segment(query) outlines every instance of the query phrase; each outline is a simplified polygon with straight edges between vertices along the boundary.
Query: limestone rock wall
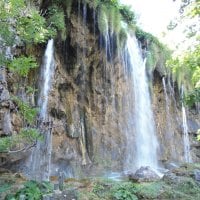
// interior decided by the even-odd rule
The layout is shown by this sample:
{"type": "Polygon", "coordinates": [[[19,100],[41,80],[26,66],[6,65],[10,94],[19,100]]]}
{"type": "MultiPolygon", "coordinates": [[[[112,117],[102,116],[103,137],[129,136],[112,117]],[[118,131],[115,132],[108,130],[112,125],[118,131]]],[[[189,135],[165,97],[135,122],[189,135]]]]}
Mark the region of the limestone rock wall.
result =
{"type": "MultiPolygon", "coordinates": [[[[52,87],[49,96],[49,120],[53,122],[52,128],[53,140],[51,176],[57,176],[60,171],[64,171],[66,176],[75,176],[96,175],[111,171],[123,171],[126,151],[126,145],[128,138],[126,133],[133,131],[132,127],[129,127],[131,118],[130,113],[130,106],[135,103],[130,98],[131,89],[132,85],[125,71],[119,51],[112,54],[112,62],[107,59],[105,48],[105,43],[101,43],[102,37],[96,28],[94,32],[93,12],[88,7],[87,17],[85,22],[81,13],[78,15],[77,1],[75,1],[70,19],[66,19],[66,24],[68,31],[67,37],[62,41],[60,37],[55,40],[55,58],[56,62],[55,71],[52,87]]],[[[155,70],[153,77],[152,98],[155,121],[160,147],[158,151],[160,163],[183,161],[183,141],[181,107],[178,101],[178,91],[175,90],[174,96],[170,96],[170,90],[168,90],[169,100],[169,116],[166,115],[166,104],[165,95],[162,83],[162,77],[161,73],[155,70]]],[[[15,109],[15,105],[9,100],[10,94],[21,95],[19,91],[15,91],[15,79],[13,74],[10,74],[2,67],[0,77],[0,93],[1,97],[0,118],[0,135],[5,135],[18,132],[19,128],[22,127],[22,121],[15,109]]],[[[199,161],[200,157],[199,145],[194,138],[196,131],[200,126],[199,119],[199,114],[194,112],[188,112],[188,118],[192,151],[193,161],[199,161]]],[[[5,166],[11,169],[21,171],[28,174],[27,170],[28,154],[22,156],[13,160],[13,162],[8,162],[5,166]]],[[[37,57],[40,64],[46,46],[38,46],[31,49],[37,57]]],[[[31,73],[27,81],[36,86],[38,81],[38,71],[31,73]]],[[[32,104],[36,104],[37,94],[35,94],[35,98],[31,96],[32,104]]],[[[43,6],[47,6],[49,1],[45,1],[43,6]]]]}
{"type": "MultiPolygon", "coordinates": [[[[181,162],[185,162],[184,157],[183,129],[183,125],[182,112],[180,92],[178,90],[177,86],[172,84],[171,80],[165,76],[166,85],[166,89],[167,95],[165,93],[162,79],[163,75],[155,69],[153,79],[152,100],[155,120],[156,124],[157,135],[160,145],[160,147],[158,151],[159,159],[162,164],[167,165],[170,163],[174,163],[177,164],[181,162]],[[166,100],[166,95],[168,96],[166,100]]],[[[193,162],[199,162],[200,157],[198,153],[199,149],[199,142],[196,141],[196,135],[197,131],[200,126],[200,113],[195,109],[186,109],[187,116],[187,120],[188,128],[190,143],[190,148],[191,155],[193,162]]]]}

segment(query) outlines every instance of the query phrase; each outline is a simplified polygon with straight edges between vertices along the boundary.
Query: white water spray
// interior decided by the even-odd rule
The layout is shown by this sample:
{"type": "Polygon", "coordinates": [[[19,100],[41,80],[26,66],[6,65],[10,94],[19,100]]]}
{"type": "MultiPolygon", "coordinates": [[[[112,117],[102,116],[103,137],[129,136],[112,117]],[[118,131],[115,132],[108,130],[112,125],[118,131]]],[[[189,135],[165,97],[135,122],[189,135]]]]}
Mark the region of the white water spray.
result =
{"type": "MultiPolygon", "coordinates": [[[[127,43],[127,49],[128,49],[130,65],[132,69],[132,75],[134,91],[134,101],[135,99],[134,106],[135,104],[134,112],[135,134],[135,142],[131,144],[128,141],[129,145],[136,145],[136,154],[135,159],[132,154],[132,165],[130,170],[134,170],[142,166],[149,166],[154,169],[158,169],[157,156],[157,152],[158,144],[157,139],[155,134],[154,121],[151,105],[148,83],[145,66],[146,62],[142,57],[142,53],[138,45],[138,43],[135,37],[128,36],[127,43]]],[[[131,161],[129,157],[129,164],[131,161]]],[[[131,154],[134,152],[128,152],[131,154]]]]}
{"type": "Polygon", "coordinates": [[[53,39],[51,39],[50,41],[49,39],[47,46],[44,57],[44,62],[42,66],[41,81],[41,88],[38,101],[38,105],[40,109],[40,117],[42,120],[46,120],[47,116],[48,95],[51,85],[51,80],[54,72],[54,63],[53,52],[54,54],[53,45],[53,39]]]}
{"type": "Polygon", "coordinates": [[[48,98],[54,72],[54,58],[53,39],[52,39],[48,41],[47,48],[46,48],[43,60],[43,65],[41,66],[40,83],[40,91],[38,101],[38,106],[40,109],[39,115],[40,123],[40,130],[44,137],[44,141],[38,142],[36,149],[33,151],[32,156],[32,170],[33,174],[32,177],[38,180],[49,180],[50,172],[52,145],[51,124],[51,123],[48,117],[48,98]]]}
{"type": "MultiPolygon", "coordinates": [[[[182,101],[182,119],[183,131],[183,135],[184,151],[184,158],[185,162],[189,163],[193,162],[192,161],[190,153],[190,144],[188,130],[187,119],[185,106],[184,105],[182,101]]],[[[183,86],[182,87],[182,99],[184,94],[183,86]]]]}

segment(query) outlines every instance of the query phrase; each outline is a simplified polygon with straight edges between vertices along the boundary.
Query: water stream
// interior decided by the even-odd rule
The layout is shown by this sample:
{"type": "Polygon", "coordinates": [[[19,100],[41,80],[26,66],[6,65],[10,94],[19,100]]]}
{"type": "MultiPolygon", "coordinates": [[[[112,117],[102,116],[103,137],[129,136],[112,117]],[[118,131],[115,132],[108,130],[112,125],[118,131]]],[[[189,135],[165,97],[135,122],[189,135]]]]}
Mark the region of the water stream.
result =
{"type": "Polygon", "coordinates": [[[163,87],[165,99],[165,104],[166,116],[166,120],[165,137],[166,143],[170,146],[169,151],[170,149],[171,158],[176,160],[177,157],[175,148],[176,144],[175,146],[173,138],[174,136],[174,131],[172,125],[172,121],[174,117],[170,112],[170,108],[171,100],[168,95],[168,91],[170,90],[169,84],[166,84],[166,80],[164,76],[162,79],[162,81],[163,87]]]}
{"type": "MultiPolygon", "coordinates": [[[[190,153],[190,144],[188,131],[187,118],[186,113],[186,109],[183,102],[182,103],[182,120],[183,132],[183,136],[184,152],[184,161],[188,163],[191,163],[192,161],[190,153]]],[[[184,94],[183,86],[182,89],[182,99],[184,94]]]]}
{"type": "MultiPolygon", "coordinates": [[[[151,102],[148,81],[146,73],[146,59],[143,60],[142,55],[141,49],[139,48],[138,43],[135,37],[129,35],[127,41],[127,46],[129,61],[132,73],[133,86],[134,90],[134,114],[131,119],[134,120],[135,131],[133,130],[130,134],[135,134],[135,140],[131,141],[128,137],[128,143],[127,149],[133,149],[132,146],[136,146],[136,152],[128,152],[128,158],[127,165],[129,166],[129,170],[133,170],[137,169],[142,166],[149,166],[154,169],[158,169],[157,156],[157,152],[158,144],[155,132],[155,127],[152,109],[151,106],[151,102]]],[[[129,137],[132,138],[134,137],[129,137]]]]}
{"type": "Polygon", "coordinates": [[[32,153],[32,160],[31,164],[32,172],[32,178],[33,178],[37,180],[49,180],[51,164],[52,139],[51,128],[52,124],[50,119],[48,115],[48,100],[49,92],[51,88],[52,81],[54,73],[54,54],[53,39],[52,39],[50,40],[49,40],[46,48],[43,60],[43,63],[41,67],[40,80],[39,86],[40,91],[38,99],[38,107],[40,108],[39,115],[39,128],[44,137],[44,140],[38,143],[36,147],[32,153]]]}

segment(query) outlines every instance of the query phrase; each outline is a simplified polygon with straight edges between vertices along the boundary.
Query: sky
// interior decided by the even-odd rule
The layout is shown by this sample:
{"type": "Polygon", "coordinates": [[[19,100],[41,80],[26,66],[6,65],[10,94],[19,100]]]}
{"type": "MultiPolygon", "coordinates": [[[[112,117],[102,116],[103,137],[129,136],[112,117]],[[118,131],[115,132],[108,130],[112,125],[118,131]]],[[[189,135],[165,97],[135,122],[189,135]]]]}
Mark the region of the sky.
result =
{"type": "Polygon", "coordinates": [[[174,45],[174,41],[175,41],[179,40],[180,36],[178,33],[170,33],[166,35],[164,39],[162,34],[167,32],[167,26],[171,20],[172,20],[178,16],[179,14],[180,0],[175,1],[171,0],[120,0],[121,4],[131,5],[136,14],[137,18],[138,24],[141,28],[147,32],[149,32],[158,37],[163,41],[168,44],[172,46],[174,45]]]}

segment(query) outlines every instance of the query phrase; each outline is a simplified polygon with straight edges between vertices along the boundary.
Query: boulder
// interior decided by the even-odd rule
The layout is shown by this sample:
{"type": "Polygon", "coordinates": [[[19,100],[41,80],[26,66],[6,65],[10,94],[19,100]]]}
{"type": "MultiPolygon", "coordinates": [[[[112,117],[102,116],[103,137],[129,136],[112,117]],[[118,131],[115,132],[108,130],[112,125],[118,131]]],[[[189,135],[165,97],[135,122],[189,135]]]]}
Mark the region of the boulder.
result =
{"type": "Polygon", "coordinates": [[[155,181],[160,179],[159,175],[148,166],[144,166],[146,167],[142,167],[135,172],[135,174],[129,174],[129,179],[135,182],[148,182],[155,181]]]}
{"type": "Polygon", "coordinates": [[[194,175],[195,181],[200,182],[200,170],[194,170],[194,175]]]}
{"type": "Polygon", "coordinates": [[[168,184],[177,184],[181,182],[181,177],[177,176],[175,176],[177,175],[171,172],[167,172],[163,177],[162,180],[168,184]]]}

